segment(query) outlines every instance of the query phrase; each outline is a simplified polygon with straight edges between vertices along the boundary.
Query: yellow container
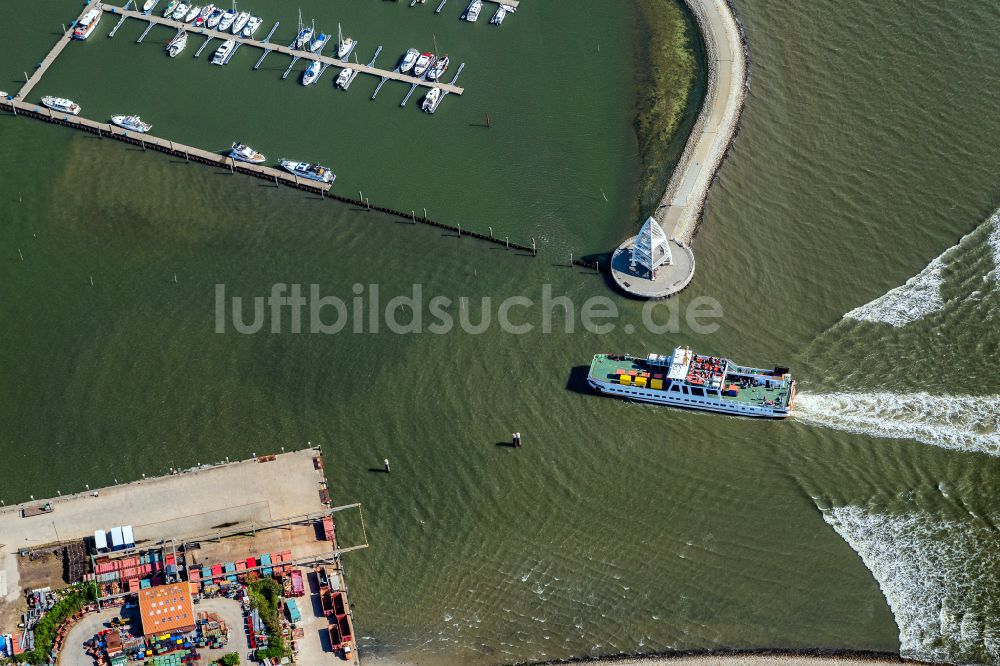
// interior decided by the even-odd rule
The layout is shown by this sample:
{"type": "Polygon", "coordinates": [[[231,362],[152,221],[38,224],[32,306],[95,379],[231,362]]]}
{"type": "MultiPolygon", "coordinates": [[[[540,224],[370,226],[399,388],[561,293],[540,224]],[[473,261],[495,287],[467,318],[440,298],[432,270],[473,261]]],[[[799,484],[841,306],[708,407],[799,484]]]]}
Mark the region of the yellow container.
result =
{"type": "Polygon", "coordinates": [[[621,375],[620,378],[620,383],[624,385],[630,385],[631,381],[631,377],[628,375],[621,375]]]}
{"type": "Polygon", "coordinates": [[[661,379],[657,379],[653,378],[650,383],[650,388],[660,390],[663,388],[663,383],[661,379]]]}
{"type": "Polygon", "coordinates": [[[645,387],[647,382],[647,378],[646,377],[642,377],[640,376],[635,378],[634,385],[637,386],[641,387],[645,387]]]}

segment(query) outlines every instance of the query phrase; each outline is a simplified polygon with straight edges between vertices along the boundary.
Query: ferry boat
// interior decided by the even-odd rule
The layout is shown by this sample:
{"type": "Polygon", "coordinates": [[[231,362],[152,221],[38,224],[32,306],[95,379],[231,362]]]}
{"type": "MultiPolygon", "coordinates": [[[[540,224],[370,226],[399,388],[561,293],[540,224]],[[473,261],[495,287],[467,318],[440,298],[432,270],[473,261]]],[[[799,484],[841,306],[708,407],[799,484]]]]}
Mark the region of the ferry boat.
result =
{"type": "Polygon", "coordinates": [[[646,358],[620,354],[599,354],[593,357],[587,381],[592,388],[600,393],[626,399],[741,416],[779,419],[789,417],[793,408],[797,385],[786,367],[766,369],[738,365],[726,358],[696,354],[686,347],[677,347],[670,357],[650,353],[646,358]]]}
{"type": "Polygon", "coordinates": [[[466,11],[465,19],[469,22],[475,22],[477,21],[482,8],[482,0],[472,0],[466,11]]]}
{"type": "Polygon", "coordinates": [[[213,29],[217,27],[221,19],[224,14],[224,10],[216,7],[207,18],[205,24],[209,29],[213,29]]]}
{"type": "Polygon", "coordinates": [[[338,43],[337,58],[343,60],[348,57],[356,45],[356,41],[349,36],[345,38],[342,36],[342,32],[340,24],[338,24],[338,43]]]}
{"type": "Polygon", "coordinates": [[[147,133],[153,125],[143,122],[138,115],[115,115],[110,118],[113,123],[125,129],[141,133],[147,133]]]}
{"type": "Polygon", "coordinates": [[[241,33],[243,38],[251,38],[262,23],[262,18],[258,16],[252,16],[247,22],[241,33]]]}
{"type": "Polygon", "coordinates": [[[53,110],[74,115],[78,115],[81,109],[79,105],[67,99],[51,96],[46,96],[41,99],[42,104],[46,107],[53,110]]]}
{"type": "Polygon", "coordinates": [[[236,43],[234,40],[226,40],[218,48],[215,52],[212,58],[211,63],[215,65],[224,65],[234,48],[236,43]]]}
{"type": "Polygon", "coordinates": [[[232,28],[232,33],[235,35],[239,35],[248,22],[251,16],[249,12],[240,12],[234,22],[232,28]]]}
{"type": "Polygon", "coordinates": [[[341,70],[335,82],[336,87],[346,90],[348,86],[349,86],[354,74],[353,68],[348,67],[341,70]]]}
{"type": "Polygon", "coordinates": [[[176,57],[179,53],[183,51],[187,43],[187,31],[182,31],[174,37],[168,44],[166,48],[168,55],[172,58],[176,57]]]}
{"type": "Polygon", "coordinates": [[[433,67],[428,71],[427,78],[433,81],[437,81],[447,70],[450,62],[447,55],[437,59],[433,67]]]}
{"type": "Polygon", "coordinates": [[[420,54],[414,47],[407,50],[402,59],[399,67],[399,71],[404,74],[408,73],[414,66],[420,54]]]}
{"type": "Polygon", "coordinates": [[[234,142],[229,156],[237,160],[243,161],[256,164],[264,162],[266,158],[263,154],[242,143],[234,142]]]}
{"type": "Polygon", "coordinates": [[[202,7],[197,5],[192,5],[184,18],[184,23],[192,23],[200,14],[202,7]]]}
{"type": "Polygon", "coordinates": [[[101,19],[102,11],[97,9],[92,9],[85,14],[76,25],[73,32],[73,39],[84,40],[91,35],[101,19]]]}
{"type": "Polygon", "coordinates": [[[320,33],[313,41],[310,47],[310,51],[314,53],[320,52],[325,45],[329,40],[330,36],[324,33],[320,33]]]}
{"type": "Polygon", "coordinates": [[[167,4],[163,11],[162,16],[165,18],[170,18],[172,15],[174,10],[178,4],[178,0],[170,0],[167,4]]]}
{"type": "Polygon", "coordinates": [[[195,27],[200,27],[205,25],[208,19],[215,10],[215,7],[212,3],[202,8],[198,15],[194,20],[192,24],[195,27]]]}
{"type": "Polygon", "coordinates": [[[146,0],[143,5],[142,12],[147,15],[151,13],[153,9],[158,2],[158,0],[146,0]]]}
{"type": "Polygon", "coordinates": [[[421,108],[424,112],[431,113],[435,112],[442,98],[442,92],[440,88],[433,87],[427,93],[422,103],[421,108]]]}
{"type": "Polygon", "coordinates": [[[229,31],[235,22],[238,15],[234,8],[225,11],[218,25],[218,30],[224,32],[229,31]]]}
{"type": "Polygon", "coordinates": [[[427,71],[433,63],[434,59],[434,55],[429,52],[425,52],[420,54],[415,63],[413,69],[413,76],[418,77],[422,77],[427,71]]]}
{"type": "Polygon", "coordinates": [[[302,84],[307,86],[313,83],[318,76],[322,67],[321,63],[318,61],[313,61],[303,73],[302,78],[302,84]]]}
{"type": "Polygon", "coordinates": [[[329,168],[320,165],[316,165],[303,162],[281,159],[280,166],[296,176],[303,177],[312,180],[325,183],[331,183],[337,178],[329,168]]]}
{"type": "Polygon", "coordinates": [[[181,1],[176,7],[172,14],[171,18],[175,20],[182,20],[186,15],[189,9],[189,5],[181,1]]]}

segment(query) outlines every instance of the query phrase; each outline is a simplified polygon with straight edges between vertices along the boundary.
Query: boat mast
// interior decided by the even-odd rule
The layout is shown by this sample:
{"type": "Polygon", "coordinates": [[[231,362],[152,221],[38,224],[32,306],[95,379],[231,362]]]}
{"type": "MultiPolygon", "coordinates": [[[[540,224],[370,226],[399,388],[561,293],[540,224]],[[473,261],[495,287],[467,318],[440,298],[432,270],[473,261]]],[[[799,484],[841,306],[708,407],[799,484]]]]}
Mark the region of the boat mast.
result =
{"type": "Polygon", "coordinates": [[[342,47],[343,43],[342,34],[341,24],[338,22],[338,51],[342,47]]]}

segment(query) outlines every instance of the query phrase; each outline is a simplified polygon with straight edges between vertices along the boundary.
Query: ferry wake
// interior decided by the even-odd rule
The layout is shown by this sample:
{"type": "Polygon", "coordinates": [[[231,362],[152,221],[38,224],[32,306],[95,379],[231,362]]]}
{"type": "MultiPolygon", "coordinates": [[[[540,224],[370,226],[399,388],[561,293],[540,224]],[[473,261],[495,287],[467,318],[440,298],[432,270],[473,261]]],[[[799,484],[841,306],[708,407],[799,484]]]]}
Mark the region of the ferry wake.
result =
{"type": "Polygon", "coordinates": [[[651,353],[645,358],[622,354],[599,354],[594,356],[588,376],[588,384],[598,392],[626,399],[750,417],[787,418],[792,412],[797,385],[786,367],[766,369],[738,365],[725,358],[695,354],[687,347],[677,347],[671,357],[651,353]]]}

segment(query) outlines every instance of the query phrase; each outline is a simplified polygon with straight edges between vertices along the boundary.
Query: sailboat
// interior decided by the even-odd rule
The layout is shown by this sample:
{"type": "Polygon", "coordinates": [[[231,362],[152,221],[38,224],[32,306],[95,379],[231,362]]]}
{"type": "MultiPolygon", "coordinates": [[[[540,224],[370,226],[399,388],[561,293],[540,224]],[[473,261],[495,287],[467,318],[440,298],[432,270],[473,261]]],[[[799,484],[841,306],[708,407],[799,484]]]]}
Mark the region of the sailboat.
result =
{"type": "Polygon", "coordinates": [[[338,46],[337,55],[338,59],[343,60],[349,56],[356,44],[355,40],[351,37],[343,38],[341,26],[338,22],[338,46]]]}
{"type": "Polygon", "coordinates": [[[187,32],[182,30],[172,39],[171,39],[166,48],[168,55],[172,58],[176,57],[186,47],[187,41],[187,32]]]}
{"type": "Polygon", "coordinates": [[[305,27],[304,28],[300,9],[299,14],[299,27],[297,35],[293,43],[292,48],[301,50],[307,48],[313,33],[312,27],[305,27]]]}

